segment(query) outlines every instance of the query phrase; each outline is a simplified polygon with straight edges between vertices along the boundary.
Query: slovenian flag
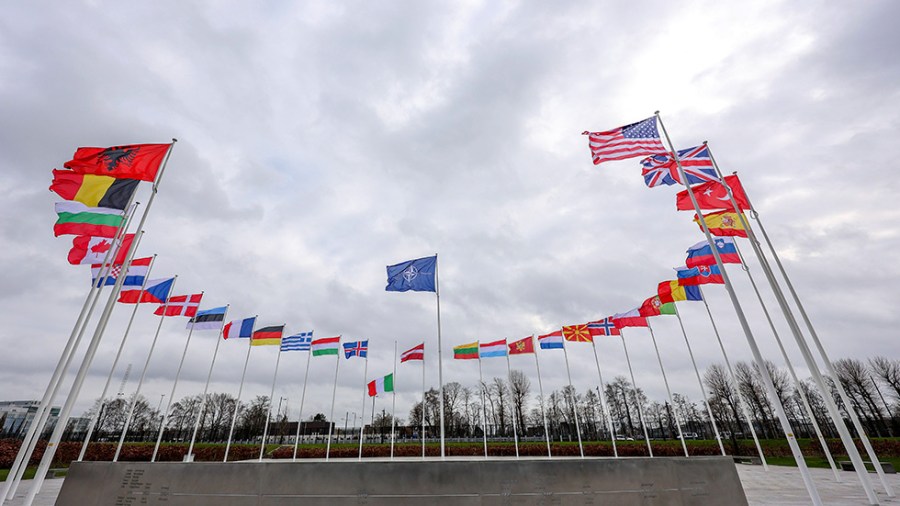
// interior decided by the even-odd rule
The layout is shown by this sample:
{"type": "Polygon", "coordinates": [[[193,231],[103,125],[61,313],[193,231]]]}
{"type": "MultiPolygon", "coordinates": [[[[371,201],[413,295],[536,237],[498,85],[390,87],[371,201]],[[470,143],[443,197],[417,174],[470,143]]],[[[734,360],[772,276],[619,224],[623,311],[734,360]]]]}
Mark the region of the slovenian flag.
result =
{"type": "MultiPolygon", "coordinates": [[[[149,270],[152,261],[152,257],[145,257],[147,258],[134,259],[131,263],[128,269],[122,287],[132,286],[141,287],[149,270]]],[[[115,284],[116,280],[121,273],[122,265],[113,265],[109,271],[105,282],[105,286],[111,286],[115,284]]],[[[95,287],[99,283],[98,279],[103,264],[92,264],[91,268],[92,276],[92,283],[95,287]]]]}
{"type": "MultiPolygon", "coordinates": [[[[716,261],[708,242],[702,241],[688,248],[687,252],[686,267],[695,267],[701,265],[715,265],[716,261]]],[[[727,237],[716,237],[713,241],[723,263],[741,263],[733,238],[727,237]]]]}
{"type": "Polygon", "coordinates": [[[539,335],[537,338],[541,349],[562,349],[564,345],[563,346],[563,341],[562,330],[559,330],[552,333],[544,335],[539,335]]]}
{"type": "Polygon", "coordinates": [[[369,397],[374,397],[380,394],[388,392],[394,392],[393,377],[393,373],[392,373],[372,381],[367,384],[368,392],[369,397]]]}
{"type": "Polygon", "coordinates": [[[164,304],[174,283],[175,278],[169,278],[148,280],[143,293],[140,288],[132,290],[124,290],[120,292],[118,302],[123,303],[151,303],[164,304]]]}
{"type": "Polygon", "coordinates": [[[507,352],[506,339],[488,343],[479,343],[479,353],[481,358],[502,357],[507,356],[507,352]]]}
{"type": "Polygon", "coordinates": [[[252,335],[256,320],[255,315],[254,317],[236,320],[230,322],[226,324],[223,330],[223,339],[236,338],[250,338],[252,335]]]}

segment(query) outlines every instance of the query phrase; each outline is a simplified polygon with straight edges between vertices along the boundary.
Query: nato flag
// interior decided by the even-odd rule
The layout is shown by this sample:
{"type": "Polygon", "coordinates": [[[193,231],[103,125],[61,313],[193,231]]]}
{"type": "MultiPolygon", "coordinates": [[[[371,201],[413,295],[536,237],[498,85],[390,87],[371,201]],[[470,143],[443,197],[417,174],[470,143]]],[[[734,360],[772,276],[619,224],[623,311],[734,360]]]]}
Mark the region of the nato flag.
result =
{"type": "Polygon", "coordinates": [[[437,255],[431,257],[427,257],[406,261],[398,264],[387,266],[387,282],[386,291],[397,291],[402,292],[411,290],[414,291],[436,291],[436,269],[437,255]]]}

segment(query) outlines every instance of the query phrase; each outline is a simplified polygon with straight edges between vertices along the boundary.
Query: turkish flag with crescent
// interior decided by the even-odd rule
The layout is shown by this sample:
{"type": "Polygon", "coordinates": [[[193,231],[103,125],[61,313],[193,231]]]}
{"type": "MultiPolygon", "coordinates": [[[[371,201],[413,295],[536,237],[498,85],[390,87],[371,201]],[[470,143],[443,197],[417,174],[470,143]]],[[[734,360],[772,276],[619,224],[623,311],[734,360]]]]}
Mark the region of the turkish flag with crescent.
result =
{"type": "MultiPolygon", "coordinates": [[[[693,191],[701,210],[710,210],[733,209],[726,187],[720,181],[712,181],[691,187],[690,191],[693,191]]],[[[747,210],[751,207],[737,175],[724,176],[725,182],[731,189],[738,206],[743,210],[747,210]]],[[[686,189],[677,194],[677,210],[695,210],[686,189]]]]}

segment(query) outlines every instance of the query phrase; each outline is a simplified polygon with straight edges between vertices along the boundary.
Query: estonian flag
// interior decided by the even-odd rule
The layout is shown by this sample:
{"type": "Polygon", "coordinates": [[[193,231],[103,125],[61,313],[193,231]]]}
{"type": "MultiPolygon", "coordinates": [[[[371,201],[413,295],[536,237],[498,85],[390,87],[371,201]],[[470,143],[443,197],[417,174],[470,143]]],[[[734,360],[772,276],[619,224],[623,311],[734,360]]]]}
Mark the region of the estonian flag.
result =
{"type": "Polygon", "coordinates": [[[191,318],[187,324],[186,328],[196,330],[219,330],[222,326],[227,308],[223,306],[205,310],[198,311],[195,316],[191,318]]]}

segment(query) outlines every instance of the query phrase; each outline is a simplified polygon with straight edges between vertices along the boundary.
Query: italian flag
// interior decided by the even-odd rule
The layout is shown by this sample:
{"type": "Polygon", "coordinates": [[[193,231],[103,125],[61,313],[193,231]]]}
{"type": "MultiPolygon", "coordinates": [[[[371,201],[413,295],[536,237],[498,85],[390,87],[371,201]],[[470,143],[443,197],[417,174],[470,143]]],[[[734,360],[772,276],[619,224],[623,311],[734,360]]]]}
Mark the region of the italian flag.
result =
{"type": "Polygon", "coordinates": [[[374,397],[381,393],[394,392],[393,377],[393,372],[381,378],[379,378],[368,383],[368,393],[369,397],[374,397]]]}
{"type": "Polygon", "coordinates": [[[310,349],[311,349],[312,356],[333,355],[339,355],[340,336],[336,337],[333,337],[317,339],[312,341],[310,349]]]}

